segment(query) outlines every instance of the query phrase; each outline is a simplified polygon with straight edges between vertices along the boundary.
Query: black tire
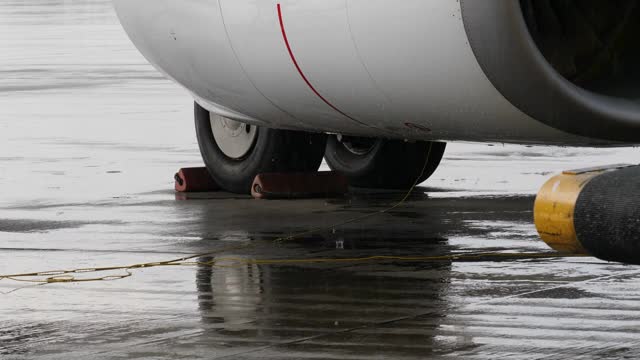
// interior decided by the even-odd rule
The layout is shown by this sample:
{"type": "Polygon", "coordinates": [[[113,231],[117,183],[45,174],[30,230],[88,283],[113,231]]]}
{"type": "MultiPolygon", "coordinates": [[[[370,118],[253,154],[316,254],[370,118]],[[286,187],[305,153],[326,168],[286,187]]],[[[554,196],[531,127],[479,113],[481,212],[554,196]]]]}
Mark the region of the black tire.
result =
{"type": "Polygon", "coordinates": [[[326,146],[327,135],[258,127],[256,140],[248,154],[240,159],[233,159],[226,156],[219,148],[214,138],[212,131],[209,112],[195,102],[194,113],[197,139],[202,156],[206,166],[213,179],[226,191],[242,194],[250,193],[253,180],[257,174],[271,172],[298,172],[317,171],[321,164],[326,146]]]}
{"type": "Polygon", "coordinates": [[[437,168],[443,156],[447,143],[437,142],[407,142],[399,140],[373,140],[370,149],[365,153],[356,153],[352,151],[341,141],[335,136],[330,136],[327,143],[325,158],[330,168],[346,175],[351,186],[370,188],[393,189],[408,189],[416,183],[421,183],[431,176],[437,168]]]}

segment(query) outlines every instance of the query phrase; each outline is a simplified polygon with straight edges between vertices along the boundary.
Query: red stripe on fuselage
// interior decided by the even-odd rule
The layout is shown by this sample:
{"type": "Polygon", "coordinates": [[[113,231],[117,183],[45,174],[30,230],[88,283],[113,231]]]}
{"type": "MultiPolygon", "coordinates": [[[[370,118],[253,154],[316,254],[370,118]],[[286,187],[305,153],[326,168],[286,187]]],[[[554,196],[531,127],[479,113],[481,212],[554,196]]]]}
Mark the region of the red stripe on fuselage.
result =
{"type": "Polygon", "coordinates": [[[299,65],[293,52],[291,48],[285,28],[283,19],[282,12],[281,4],[277,4],[277,8],[279,20],[283,38],[291,59],[295,67],[302,78],[309,88],[325,103],[334,110],[344,116],[354,121],[359,122],[359,121],[350,116],[338,108],[328,101],[325,97],[321,95],[311,83],[306,76],[299,65]]]}

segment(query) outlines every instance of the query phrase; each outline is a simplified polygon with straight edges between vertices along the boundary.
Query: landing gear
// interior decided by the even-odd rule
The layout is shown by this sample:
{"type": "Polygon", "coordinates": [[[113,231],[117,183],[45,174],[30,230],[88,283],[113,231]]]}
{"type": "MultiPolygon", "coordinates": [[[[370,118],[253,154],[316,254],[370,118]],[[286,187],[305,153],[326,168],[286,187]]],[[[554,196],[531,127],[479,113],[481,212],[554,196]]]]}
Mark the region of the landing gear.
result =
{"type": "Polygon", "coordinates": [[[350,185],[358,187],[393,189],[409,189],[413,184],[422,182],[431,176],[438,166],[442,158],[446,147],[446,143],[436,142],[407,142],[400,140],[387,140],[333,135],[329,137],[325,154],[325,158],[331,169],[343,173],[348,177],[350,185]]]}
{"type": "Polygon", "coordinates": [[[206,166],[212,177],[223,189],[231,192],[244,194],[251,192],[251,185],[256,175],[260,173],[273,172],[300,172],[317,171],[322,161],[326,145],[326,135],[265,128],[233,121],[211,113],[196,103],[194,109],[196,132],[201,153],[206,166]]]}

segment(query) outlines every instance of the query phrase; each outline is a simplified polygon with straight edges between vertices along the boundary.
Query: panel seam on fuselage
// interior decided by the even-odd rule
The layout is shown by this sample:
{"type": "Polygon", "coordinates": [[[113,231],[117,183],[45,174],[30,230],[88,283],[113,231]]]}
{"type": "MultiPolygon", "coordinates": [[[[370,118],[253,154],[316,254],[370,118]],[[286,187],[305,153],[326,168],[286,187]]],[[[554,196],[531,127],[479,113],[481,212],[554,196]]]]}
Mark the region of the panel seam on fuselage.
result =
{"type": "MultiPolygon", "coordinates": [[[[247,79],[258,93],[273,106],[299,123],[304,125],[304,122],[299,119],[278,105],[261,91],[251,78],[242,63],[236,51],[228,29],[226,23],[224,13],[222,6],[222,0],[218,0],[218,4],[223,27],[225,31],[225,35],[226,37],[232,52],[241,70],[247,79]]],[[[264,121],[270,123],[266,120],[262,118],[258,120],[264,121]]]]}
{"type": "Polygon", "coordinates": [[[349,6],[349,0],[345,0],[345,8],[347,24],[351,41],[352,41],[357,58],[360,63],[367,74],[372,83],[374,87],[382,96],[388,103],[392,103],[391,99],[382,89],[374,78],[369,69],[365,63],[356,41],[353,31],[350,17],[349,6]]]}

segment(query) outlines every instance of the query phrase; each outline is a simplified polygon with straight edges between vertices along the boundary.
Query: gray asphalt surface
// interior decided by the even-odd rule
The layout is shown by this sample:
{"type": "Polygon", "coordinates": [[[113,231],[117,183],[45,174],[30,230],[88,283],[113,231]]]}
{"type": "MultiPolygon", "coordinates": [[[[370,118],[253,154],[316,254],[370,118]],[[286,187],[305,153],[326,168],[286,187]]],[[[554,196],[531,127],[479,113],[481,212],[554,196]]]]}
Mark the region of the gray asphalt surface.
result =
{"type": "MultiPolygon", "coordinates": [[[[242,246],[236,250],[198,259],[203,262],[230,256],[246,259],[350,258],[383,255],[406,256],[452,255],[478,252],[521,253],[549,251],[536,235],[531,212],[535,192],[550,175],[561,170],[608,163],[638,162],[640,149],[582,149],[451,143],[440,170],[397,210],[338,228],[333,224],[391,206],[404,194],[358,190],[344,198],[327,200],[259,201],[220,192],[186,197],[174,195],[172,175],[180,167],[201,165],[192,123],[192,100],[183,90],[161,77],[134,49],[119,26],[108,0],[5,0],[0,7],[0,274],[141,263],[242,246]],[[273,240],[316,227],[327,229],[289,242],[273,240]]],[[[592,258],[518,259],[490,257],[477,260],[340,262],[261,265],[226,262],[222,268],[202,265],[143,269],[123,280],[37,286],[0,279],[0,359],[282,359],[563,358],[637,358],[640,354],[640,267],[603,262],[592,258]]]]}

